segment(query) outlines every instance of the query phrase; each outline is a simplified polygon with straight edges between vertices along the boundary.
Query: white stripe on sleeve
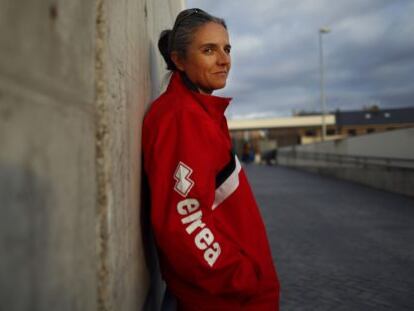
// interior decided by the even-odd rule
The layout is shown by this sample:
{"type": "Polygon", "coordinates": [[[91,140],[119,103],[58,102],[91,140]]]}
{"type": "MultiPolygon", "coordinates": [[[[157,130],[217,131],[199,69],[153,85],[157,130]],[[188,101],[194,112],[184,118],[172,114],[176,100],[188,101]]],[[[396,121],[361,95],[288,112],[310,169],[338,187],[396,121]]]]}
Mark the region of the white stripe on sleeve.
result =
{"type": "Polygon", "coordinates": [[[237,157],[237,155],[235,155],[235,161],[236,165],[234,170],[226,180],[221,184],[219,188],[216,189],[215,194],[215,199],[212,208],[213,210],[225,200],[238,188],[239,184],[239,173],[241,170],[241,165],[237,157]]]}

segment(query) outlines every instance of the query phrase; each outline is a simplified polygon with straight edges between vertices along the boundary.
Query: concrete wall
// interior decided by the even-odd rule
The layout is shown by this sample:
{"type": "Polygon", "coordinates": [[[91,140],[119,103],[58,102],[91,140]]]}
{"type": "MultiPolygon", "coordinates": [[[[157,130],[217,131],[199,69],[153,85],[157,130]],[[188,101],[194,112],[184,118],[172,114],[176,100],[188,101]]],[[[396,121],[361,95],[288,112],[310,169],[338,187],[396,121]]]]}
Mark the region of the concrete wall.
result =
{"type": "Polygon", "coordinates": [[[401,161],[401,159],[407,159],[414,160],[414,129],[404,129],[387,132],[367,135],[336,141],[290,147],[279,148],[277,161],[279,165],[290,166],[365,184],[377,188],[411,196],[414,196],[414,162],[401,161]],[[370,157],[382,157],[395,159],[387,162],[371,159],[354,161],[353,159],[333,159],[333,157],[319,156],[311,155],[315,153],[320,154],[346,155],[370,157]],[[386,166],[377,164],[387,164],[386,166]]]}
{"type": "Polygon", "coordinates": [[[346,139],[306,145],[294,147],[299,151],[304,151],[352,155],[371,156],[397,158],[401,158],[414,159],[414,128],[396,130],[379,133],[375,133],[354,137],[350,137],[346,139]]]}
{"type": "Polygon", "coordinates": [[[140,222],[141,155],[140,144],[142,118],[146,105],[158,94],[162,63],[155,48],[159,30],[171,26],[176,14],[184,4],[178,0],[163,1],[123,0],[69,1],[1,1],[0,6],[0,278],[0,310],[140,310],[144,305],[150,284],[150,274],[144,258],[140,222]]]}

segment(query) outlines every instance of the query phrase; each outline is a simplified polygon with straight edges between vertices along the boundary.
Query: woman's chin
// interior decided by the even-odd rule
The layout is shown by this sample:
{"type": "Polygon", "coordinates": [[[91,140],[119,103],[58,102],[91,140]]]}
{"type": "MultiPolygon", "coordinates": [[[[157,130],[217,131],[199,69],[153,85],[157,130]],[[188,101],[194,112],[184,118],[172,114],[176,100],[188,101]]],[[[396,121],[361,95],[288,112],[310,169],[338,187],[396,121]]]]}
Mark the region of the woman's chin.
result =
{"type": "Polygon", "coordinates": [[[209,93],[211,93],[213,91],[221,89],[225,87],[226,85],[226,79],[217,79],[213,81],[209,81],[209,84],[204,87],[198,87],[201,89],[206,91],[209,90],[208,94],[209,93]]]}
{"type": "Polygon", "coordinates": [[[224,88],[226,85],[226,81],[224,80],[225,81],[220,81],[216,83],[215,82],[214,89],[216,90],[224,88]]]}

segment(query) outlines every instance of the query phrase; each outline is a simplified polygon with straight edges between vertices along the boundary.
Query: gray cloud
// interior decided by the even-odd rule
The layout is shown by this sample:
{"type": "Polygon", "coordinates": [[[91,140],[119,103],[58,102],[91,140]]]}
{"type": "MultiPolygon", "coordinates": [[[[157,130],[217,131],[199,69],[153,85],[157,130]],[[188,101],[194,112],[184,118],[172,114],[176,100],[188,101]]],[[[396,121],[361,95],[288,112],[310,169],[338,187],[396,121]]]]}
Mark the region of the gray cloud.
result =
{"type": "Polygon", "coordinates": [[[414,29],[414,21],[411,16],[414,11],[414,1],[408,0],[340,0],[336,1],[324,0],[263,0],[254,2],[243,0],[223,1],[187,0],[188,7],[199,7],[215,15],[224,17],[228,23],[231,42],[233,46],[232,53],[233,66],[227,87],[223,90],[218,91],[217,95],[233,96],[233,101],[227,112],[228,117],[249,116],[290,115],[293,110],[320,110],[318,29],[323,26],[329,26],[332,32],[323,36],[326,80],[327,105],[329,110],[342,109],[359,109],[370,104],[378,104],[382,107],[414,106],[414,29]]]}

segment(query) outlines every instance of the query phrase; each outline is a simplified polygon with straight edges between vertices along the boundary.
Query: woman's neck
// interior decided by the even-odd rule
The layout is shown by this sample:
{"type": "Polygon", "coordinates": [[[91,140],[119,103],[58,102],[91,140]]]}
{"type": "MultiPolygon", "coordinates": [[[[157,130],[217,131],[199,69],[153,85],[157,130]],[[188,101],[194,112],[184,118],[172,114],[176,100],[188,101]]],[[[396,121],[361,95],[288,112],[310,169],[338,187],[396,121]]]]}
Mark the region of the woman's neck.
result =
{"type": "Polygon", "coordinates": [[[197,85],[189,79],[187,75],[184,71],[181,71],[179,72],[182,78],[182,80],[184,84],[189,90],[200,93],[208,95],[210,95],[214,92],[211,90],[207,90],[197,85]]]}

